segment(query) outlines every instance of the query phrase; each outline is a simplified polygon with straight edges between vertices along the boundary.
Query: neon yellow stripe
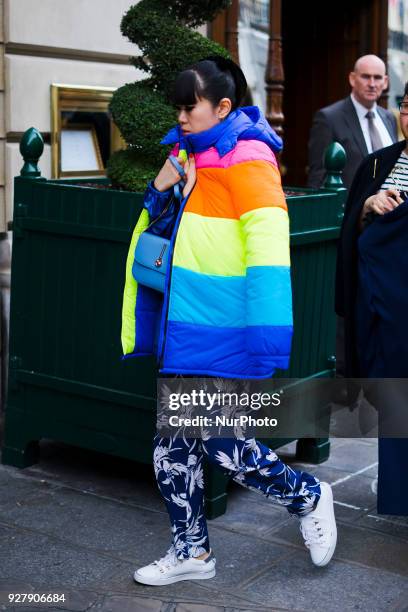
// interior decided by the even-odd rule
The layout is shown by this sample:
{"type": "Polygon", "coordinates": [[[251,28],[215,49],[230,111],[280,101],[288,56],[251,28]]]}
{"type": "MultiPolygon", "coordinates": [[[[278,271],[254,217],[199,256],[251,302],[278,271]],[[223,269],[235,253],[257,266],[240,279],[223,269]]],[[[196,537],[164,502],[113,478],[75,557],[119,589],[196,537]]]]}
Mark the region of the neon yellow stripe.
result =
{"type": "Polygon", "coordinates": [[[252,210],[242,215],[240,220],[206,217],[190,212],[184,212],[176,241],[173,264],[192,271],[208,274],[227,276],[241,276],[245,275],[246,266],[290,266],[289,237],[289,221],[287,212],[279,207],[266,207],[252,210]]]}
{"type": "Polygon", "coordinates": [[[240,221],[236,219],[228,219],[213,217],[207,217],[191,212],[184,212],[178,232],[174,252],[173,265],[182,267],[191,271],[207,274],[226,276],[245,276],[245,259],[243,238],[240,221]]]}
{"type": "Polygon", "coordinates": [[[132,353],[135,347],[135,333],[136,329],[135,310],[137,295],[137,283],[134,279],[132,273],[132,269],[134,258],[134,253],[137,242],[140,235],[146,228],[149,222],[149,216],[147,210],[143,209],[140,215],[133,232],[131,241],[128,252],[126,263],[126,271],[125,284],[123,296],[122,313],[122,321],[121,338],[123,353],[125,355],[132,353]]]}
{"type": "Polygon", "coordinates": [[[244,237],[246,245],[246,264],[248,267],[253,266],[290,266],[289,233],[289,221],[287,212],[283,209],[279,207],[265,207],[251,210],[247,212],[240,217],[244,237]]]}

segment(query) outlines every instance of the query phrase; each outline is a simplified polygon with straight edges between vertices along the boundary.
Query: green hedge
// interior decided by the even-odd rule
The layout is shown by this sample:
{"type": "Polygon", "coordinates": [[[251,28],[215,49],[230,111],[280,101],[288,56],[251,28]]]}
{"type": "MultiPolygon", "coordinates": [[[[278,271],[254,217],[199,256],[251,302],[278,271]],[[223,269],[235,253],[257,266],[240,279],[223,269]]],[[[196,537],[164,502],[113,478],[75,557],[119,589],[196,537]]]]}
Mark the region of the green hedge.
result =
{"type": "Polygon", "coordinates": [[[158,163],[144,159],[140,151],[132,147],[128,147],[126,150],[122,150],[115,153],[110,157],[107,167],[108,174],[114,186],[118,188],[134,191],[141,192],[145,190],[147,182],[154,179],[157,173],[158,163]]]}
{"type": "Polygon", "coordinates": [[[167,2],[160,0],[142,0],[137,4],[131,7],[124,16],[121,23],[121,32],[138,47],[142,55],[130,59],[133,65],[147,74],[148,78],[124,85],[115,92],[110,105],[110,110],[114,120],[129,147],[127,150],[115,153],[109,161],[107,169],[108,175],[114,184],[132,190],[143,191],[147,180],[155,176],[168,154],[168,148],[160,144],[161,137],[176,123],[176,112],[168,102],[168,95],[176,76],[184,67],[209,55],[219,55],[229,57],[228,52],[221,46],[190,28],[213,20],[216,14],[230,4],[231,0],[190,1],[180,0],[171,0],[167,2]]]}
{"type": "Polygon", "coordinates": [[[158,92],[153,90],[149,81],[145,80],[125,85],[117,90],[112,100],[110,107],[113,118],[126,142],[141,150],[143,161],[150,161],[159,164],[164,162],[166,152],[160,142],[164,135],[176,122],[177,118],[175,110],[167,104],[165,98],[158,92]]]}

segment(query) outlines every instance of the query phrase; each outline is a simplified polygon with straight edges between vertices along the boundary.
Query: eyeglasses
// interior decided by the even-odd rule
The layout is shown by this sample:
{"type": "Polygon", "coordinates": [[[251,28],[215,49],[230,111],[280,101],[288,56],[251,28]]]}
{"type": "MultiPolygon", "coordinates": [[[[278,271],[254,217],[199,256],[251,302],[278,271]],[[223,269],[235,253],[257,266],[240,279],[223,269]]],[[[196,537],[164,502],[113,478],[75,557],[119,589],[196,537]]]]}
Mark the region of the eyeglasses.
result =
{"type": "Polygon", "coordinates": [[[399,106],[399,110],[401,115],[407,115],[408,113],[408,102],[403,102],[398,105],[399,106]]]}

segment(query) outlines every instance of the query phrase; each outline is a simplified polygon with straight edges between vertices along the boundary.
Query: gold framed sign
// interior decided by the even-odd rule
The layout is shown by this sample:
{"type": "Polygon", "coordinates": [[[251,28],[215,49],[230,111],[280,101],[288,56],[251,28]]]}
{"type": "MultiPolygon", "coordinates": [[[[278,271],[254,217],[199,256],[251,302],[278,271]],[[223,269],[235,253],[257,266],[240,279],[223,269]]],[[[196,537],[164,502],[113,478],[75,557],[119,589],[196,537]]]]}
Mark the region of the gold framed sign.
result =
{"type": "Polygon", "coordinates": [[[94,126],[91,124],[71,124],[65,128],[61,129],[60,140],[60,163],[61,173],[65,176],[87,176],[91,173],[100,175],[105,173],[100,151],[99,144],[94,126]]]}
{"type": "Polygon", "coordinates": [[[111,117],[108,109],[109,103],[116,88],[84,86],[60,84],[51,84],[51,138],[52,178],[68,177],[100,176],[105,174],[106,163],[112,153],[116,150],[127,147],[111,117]]]}

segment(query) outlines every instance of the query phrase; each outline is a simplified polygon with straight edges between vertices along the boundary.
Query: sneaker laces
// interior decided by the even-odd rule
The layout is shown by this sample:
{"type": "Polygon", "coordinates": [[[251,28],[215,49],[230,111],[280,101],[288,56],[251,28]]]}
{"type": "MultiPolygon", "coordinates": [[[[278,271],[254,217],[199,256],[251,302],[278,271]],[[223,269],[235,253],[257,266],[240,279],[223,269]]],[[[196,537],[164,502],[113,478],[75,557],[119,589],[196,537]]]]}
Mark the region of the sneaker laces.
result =
{"type": "Polygon", "coordinates": [[[157,565],[160,571],[164,572],[173,567],[177,565],[178,561],[173,546],[167,552],[165,556],[153,562],[153,565],[157,565]]]}
{"type": "Polygon", "coordinates": [[[305,516],[302,521],[300,527],[305,543],[308,548],[312,545],[325,545],[326,541],[325,535],[321,520],[316,517],[312,517],[305,516]]]}

